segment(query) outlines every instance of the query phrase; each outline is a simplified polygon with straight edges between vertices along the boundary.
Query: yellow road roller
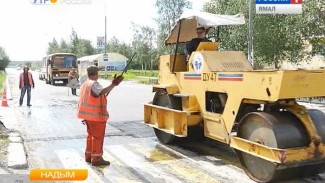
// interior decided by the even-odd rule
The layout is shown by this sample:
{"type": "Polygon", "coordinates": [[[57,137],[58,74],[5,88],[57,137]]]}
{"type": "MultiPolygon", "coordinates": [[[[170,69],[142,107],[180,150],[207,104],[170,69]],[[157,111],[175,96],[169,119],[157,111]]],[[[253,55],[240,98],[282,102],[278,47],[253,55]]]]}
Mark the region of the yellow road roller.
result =
{"type": "MultiPolygon", "coordinates": [[[[325,70],[298,70],[294,71],[282,70],[266,71],[253,69],[242,51],[217,51],[218,42],[201,42],[196,51],[192,53],[188,59],[183,54],[161,55],[159,62],[159,73],[158,84],[153,86],[154,97],[152,102],[144,105],[144,120],[146,124],[154,128],[155,133],[160,142],[166,144],[172,143],[176,138],[184,138],[197,132],[192,132],[189,128],[201,126],[204,136],[229,145],[236,151],[244,170],[251,179],[258,182],[268,182],[283,179],[317,174],[325,170],[325,114],[318,110],[309,110],[296,102],[296,98],[315,97],[321,97],[325,95],[325,70]]],[[[196,28],[202,26],[207,28],[225,25],[239,25],[245,23],[243,15],[226,16],[199,12],[186,11],[181,17],[166,40],[166,44],[174,44],[177,53],[178,44],[187,42],[196,36],[196,28]]]]}

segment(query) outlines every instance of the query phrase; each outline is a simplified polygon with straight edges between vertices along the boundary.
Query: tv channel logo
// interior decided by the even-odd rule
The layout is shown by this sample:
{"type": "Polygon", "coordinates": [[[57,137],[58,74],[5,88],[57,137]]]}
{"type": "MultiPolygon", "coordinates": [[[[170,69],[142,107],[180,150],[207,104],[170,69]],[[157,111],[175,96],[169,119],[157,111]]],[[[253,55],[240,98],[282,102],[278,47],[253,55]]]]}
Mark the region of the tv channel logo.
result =
{"type": "Polygon", "coordinates": [[[302,4],[302,0],[256,0],[256,4],[302,4]]]}
{"type": "Polygon", "coordinates": [[[259,14],[301,14],[302,12],[302,0],[256,0],[256,13],[259,14]]]}
{"type": "Polygon", "coordinates": [[[30,0],[30,3],[34,5],[48,5],[57,3],[57,0],[30,0]]]}
{"type": "Polygon", "coordinates": [[[77,4],[75,5],[82,4],[91,4],[92,2],[92,0],[30,0],[30,3],[33,5],[51,5],[64,4],[73,5],[77,4]]]}

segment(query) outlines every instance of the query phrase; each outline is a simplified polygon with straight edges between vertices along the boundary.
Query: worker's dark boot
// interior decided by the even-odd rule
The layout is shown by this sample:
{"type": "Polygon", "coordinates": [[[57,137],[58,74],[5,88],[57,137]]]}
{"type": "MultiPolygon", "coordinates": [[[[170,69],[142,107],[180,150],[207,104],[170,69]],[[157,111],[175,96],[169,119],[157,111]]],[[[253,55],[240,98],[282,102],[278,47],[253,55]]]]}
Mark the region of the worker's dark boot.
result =
{"type": "Polygon", "coordinates": [[[96,162],[92,162],[92,165],[95,166],[106,166],[110,165],[110,162],[109,161],[101,160],[103,161],[96,162]]]}

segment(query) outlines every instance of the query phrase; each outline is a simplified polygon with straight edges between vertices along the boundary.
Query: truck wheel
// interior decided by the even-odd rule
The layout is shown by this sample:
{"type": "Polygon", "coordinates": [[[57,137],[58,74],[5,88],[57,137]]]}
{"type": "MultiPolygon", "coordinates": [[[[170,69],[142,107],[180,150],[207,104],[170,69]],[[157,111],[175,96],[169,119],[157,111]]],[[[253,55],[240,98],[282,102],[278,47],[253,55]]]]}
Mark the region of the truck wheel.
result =
{"type": "MultiPolygon", "coordinates": [[[[168,94],[165,89],[161,89],[157,91],[154,97],[153,104],[159,106],[174,109],[179,109],[179,108],[181,105],[180,101],[179,101],[174,97],[168,94]]],[[[159,141],[164,144],[168,144],[172,143],[176,140],[176,136],[173,135],[165,132],[159,129],[154,128],[155,133],[159,141]]]]}
{"type": "Polygon", "coordinates": [[[54,87],[55,83],[55,81],[52,77],[51,81],[51,85],[53,85],[54,87]]]}
{"type": "Polygon", "coordinates": [[[167,133],[159,129],[154,128],[154,133],[155,131],[156,136],[161,143],[166,144],[170,144],[174,142],[176,138],[174,135],[167,133]]]}

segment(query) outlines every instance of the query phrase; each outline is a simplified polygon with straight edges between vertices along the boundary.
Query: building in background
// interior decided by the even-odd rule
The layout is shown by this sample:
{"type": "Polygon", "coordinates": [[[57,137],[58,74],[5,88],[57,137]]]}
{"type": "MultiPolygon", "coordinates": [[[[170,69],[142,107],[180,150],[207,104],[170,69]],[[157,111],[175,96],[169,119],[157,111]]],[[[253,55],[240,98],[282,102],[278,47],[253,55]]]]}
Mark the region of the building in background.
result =
{"type": "Polygon", "coordinates": [[[89,65],[95,65],[99,67],[100,71],[121,71],[125,68],[128,58],[118,53],[107,53],[108,61],[104,61],[104,54],[99,54],[86,56],[79,58],[78,59],[78,70],[80,75],[85,75],[87,74],[87,70],[86,70],[89,65]]]}
{"type": "Polygon", "coordinates": [[[325,67],[325,60],[324,56],[320,55],[315,55],[311,60],[298,62],[298,63],[287,62],[283,62],[281,68],[284,70],[291,70],[304,69],[311,70],[324,69],[325,67]]]}

